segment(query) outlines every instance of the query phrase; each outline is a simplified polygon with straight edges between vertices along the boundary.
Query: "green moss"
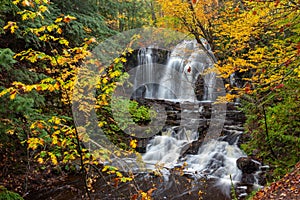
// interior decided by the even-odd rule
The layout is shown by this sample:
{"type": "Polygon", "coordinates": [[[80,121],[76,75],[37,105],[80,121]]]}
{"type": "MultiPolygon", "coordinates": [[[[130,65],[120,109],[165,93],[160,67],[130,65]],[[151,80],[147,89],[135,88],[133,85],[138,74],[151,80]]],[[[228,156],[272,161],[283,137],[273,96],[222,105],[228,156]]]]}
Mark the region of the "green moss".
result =
{"type": "Polygon", "coordinates": [[[24,200],[20,195],[14,192],[10,191],[8,191],[5,187],[1,186],[0,187],[0,200],[24,200]]]}
{"type": "Polygon", "coordinates": [[[271,94],[268,100],[264,103],[264,107],[259,107],[250,103],[245,103],[244,111],[247,115],[246,129],[250,139],[240,147],[249,155],[254,155],[265,163],[270,166],[270,169],[268,177],[269,181],[278,180],[291,170],[296,163],[299,162],[300,152],[300,120],[299,122],[300,114],[299,82],[297,80],[289,79],[285,84],[284,89],[275,91],[271,94]]]}

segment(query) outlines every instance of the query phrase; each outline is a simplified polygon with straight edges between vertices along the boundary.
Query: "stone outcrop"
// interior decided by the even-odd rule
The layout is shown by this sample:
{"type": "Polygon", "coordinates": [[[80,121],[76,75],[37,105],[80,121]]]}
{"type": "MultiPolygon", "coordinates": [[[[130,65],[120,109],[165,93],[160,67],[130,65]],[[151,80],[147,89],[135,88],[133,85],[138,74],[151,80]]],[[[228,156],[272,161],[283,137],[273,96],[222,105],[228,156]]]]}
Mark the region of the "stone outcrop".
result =
{"type": "MultiPolygon", "coordinates": [[[[138,98],[140,99],[135,99],[140,105],[144,105],[150,107],[155,106],[157,104],[164,107],[166,112],[167,118],[160,133],[167,130],[168,128],[172,128],[175,134],[184,128],[187,130],[195,129],[196,128],[199,133],[199,137],[198,141],[194,141],[186,151],[184,154],[193,154],[197,153],[196,149],[198,149],[201,145],[210,124],[211,118],[212,107],[212,103],[207,101],[185,102],[179,102],[163,100],[152,99],[138,98]],[[184,118],[182,117],[184,114],[184,118]]],[[[243,124],[245,121],[245,115],[240,111],[237,108],[239,105],[235,103],[227,103],[227,107],[226,114],[226,118],[223,129],[221,135],[224,136],[219,139],[226,141],[230,144],[233,144],[243,132],[243,124]]],[[[138,139],[138,146],[137,150],[142,153],[145,152],[147,143],[152,138],[138,139]]],[[[162,123],[163,123],[163,119],[161,119],[162,123]]],[[[160,119],[155,119],[159,121],[160,119]]]]}

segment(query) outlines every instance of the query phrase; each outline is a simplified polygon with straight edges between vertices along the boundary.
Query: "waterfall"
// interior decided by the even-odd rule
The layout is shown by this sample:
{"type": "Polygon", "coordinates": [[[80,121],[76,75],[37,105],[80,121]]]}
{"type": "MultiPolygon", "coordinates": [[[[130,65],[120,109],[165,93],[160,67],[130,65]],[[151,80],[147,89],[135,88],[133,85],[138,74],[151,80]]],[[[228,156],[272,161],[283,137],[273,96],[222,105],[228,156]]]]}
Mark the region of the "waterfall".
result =
{"type": "Polygon", "coordinates": [[[160,164],[168,168],[172,168],[176,165],[181,165],[185,162],[187,166],[186,172],[194,173],[195,172],[217,178],[220,178],[230,180],[230,175],[234,181],[239,181],[241,177],[241,171],[236,166],[236,161],[238,158],[246,156],[239,148],[236,143],[239,138],[235,138],[235,143],[231,144],[224,140],[212,140],[200,147],[196,155],[188,155],[183,158],[179,159],[183,152],[190,144],[198,138],[198,133],[192,133],[188,130],[182,129],[177,135],[173,130],[164,132],[162,136],[157,136],[148,144],[146,153],[143,155],[143,159],[150,169],[155,167],[155,165],[160,164]]]}
{"type": "Polygon", "coordinates": [[[233,181],[239,181],[241,177],[242,173],[236,166],[236,161],[238,158],[246,156],[238,147],[236,144],[231,145],[225,141],[213,140],[208,143],[202,146],[199,150],[197,155],[190,156],[192,155],[187,156],[186,161],[188,164],[188,171],[197,171],[203,174],[218,178],[224,179],[230,181],[230,175],[233,181]]]}
{"type": "MultiPolygon", "coordinates": [[[[146,168],[154,170],[159,169],[163,175],[165,182],[169,181],[170,172],[166,169],[172,169],[178,166],[178,167],[185,166],[183,172],[193,177],[196,182],[202,178],[216,180],[215,184],[210,186],[217,188],[225,195],[229,198],[232,187],[234,185],[237,191],[239,199],[242,199],[249,194],[247,192],[261,187],[259,177],[262,172],[259,167],[257,172],[253,175],[247,174],[246,175],[252,177],[250,182],[243,182],[245,175],[237,166],[237,159],[248,157],[238,146],[237,143],[240,133],[221,137],[216,140],[212,140],[201,146],[196,154],[189,154],[182,156],[185,150],[191,145],[192,141],[196,141],[198,137],[197,133],[192,133],[187,130],[183,129],[177,135],[171,128],[159,136],[154,137],[147,146],[147,151],[142,156],[143,160],[146,164],[146,168]]],[[[262,166],[259,163],[255,161],[257,166],[262,166]]]]}
{"type": "MultiPolygon", "coordinates": [[[[141,48],[138,53],[138,65],[142,67],[141,71],[139,71],[136,77],[140,79],[142,75],[143,83],[146,83],[144,90],[139,96],[155,99],[163,99],[187,101],[193,102],[197,100],[195,96],[195,84],[198,78],[200,77],[204,79],[204,88],[201,89],[205,92],[202,100],[209,100],[213,101],[217,98],[214,94],[216,80],[216,76],[213,72],[205,74],[205,70],[213,67],[214,62],[208,54],[204,50],[200,48],[196,40],[184,40],[175,47],[167,59],[167,63],[162,71],[158,72],[153,70],[153,66],[157,59],[153,50],[155,47],[141,48]],[[160,79],[158,84],[156,81],[158,76],[160,79]]],[[[210,47],[206,41],[205,46],[210,53],[210,47]]]]}
{"type": "MultiPolygon", "coordinates": [[[[141,48],[138,52],[138,64],[142,67],[137,68],[134,84],[136,90],[134,96],[149,99],[147,100],[166,101],[176,103],[180,102],[180,109],[169,110],[169,114],[175,116],[180,112],[180,125],[164,127],[160,134],[153,137],[148,143],[146,148],[146,152],[141,155],[146,168],[153,170],[162,165],[164,169],[171,169],[177,166],[185,166],[185,173],[197,176],[216,179],[218,185],[223,189],[225,193],[230,194],[231,184],[240,183],[244,176],[242,171],[237,167],[237,159],[248,156],[238,147],[237,142],[242,132],[243,127],[234,127],[232,131],[229,126],[223,128],[223,136],[217,139],[205,140],[198,146],[195,154],[190,154],[186,153],[194,142],[199,142],[199,135],[204,134],[199,131],[199,124],[215,126],[222,122],[222,114],[215,112],[212,107],[208,108],[210,112],[211,119],[206,119],[207,115],[206,108],[203,103],[212,104],[220,93],[218,93],[216,88],[218,84],[215,72],[206,72],[213,67],[215,59],[211,51],[209,44],[203,38],[202,42],[205,50],[200,47],[196,40],[184,40],[180,43],[176,45],[170,54],[165,65],[160,69],[156,64],[158,59],[157,54],[158,50],[153,47],[141,48]],[[195,86],[200,76],[204,83],[203,88],[199,88],[203,91],[202,99],[197,99],[195,92],[195,86]],[[183,102],[189,103],[185,107],[183,102]]],[[[251,184],[258,184],[258,182],[251,182],[251,184]]],[[[167,170],[167,175],[171,173],[167,170]]]]}
{"type": "MultiPolygon", "coordinates": [[[[157,62],[156,61],[156,58],[154,54],[153,53],[153,47],[149,46],[151,47],[144,47],[138,50],[138,65],[143,66],[141,69],[142,69],[142,72],[138,72],[141,73],[136,76],[142,76],[143,81],[144,81],[147,83],[151,82],[153,79],[153,63],[157,62]]],[[[154,94],[154,90],[155,91],[153,87],[146,87],[146,90],[144,96],[146,98],[152,98],[154,94]]],[[[135,85],[137,84],[135,80],[135,85]]]]}
{"type": "Polygon", "coordinates": [[[161,164],[169,168],[175,167],[173,166],[177,164],[179,158],[182,154],[184,149],[186,149],[191,142],[198,139],[198,133],[194,131],[188,130],[184,128],[177,131],[174,130],[174,127],[166,129],[162,136],[157,136],[148,144],[146,152],[143,156],[143,161],[147,164],[147,168],[154,169],[157,164],[161,164]]]}

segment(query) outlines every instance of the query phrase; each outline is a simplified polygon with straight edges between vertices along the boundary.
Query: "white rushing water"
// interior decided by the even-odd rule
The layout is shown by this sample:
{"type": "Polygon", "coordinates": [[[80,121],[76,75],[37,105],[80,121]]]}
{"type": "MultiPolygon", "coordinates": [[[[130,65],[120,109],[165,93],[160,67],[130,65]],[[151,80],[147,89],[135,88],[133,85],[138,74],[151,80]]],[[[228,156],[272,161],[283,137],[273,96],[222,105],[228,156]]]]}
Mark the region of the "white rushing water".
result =
{"type": "MultiPolygon", "coordinates": [[[[143,81],[147,83],[151,82],[153,79],[153,65],[155,62],[155,58],[153,55],[153,47],[149,46],[151,47],[144,48],[146,47],[140,49],[138,53],[138,64],[145,67],[142,68],[142,71],[137,74],[137,76],[142,76],[143,81]]],[[[145,94],[145,98],[150,98],[152,97],[154,92],[154,88],[152,87],[147,87],[146,93],[145,94]]],[[[135,85],[137,84],[135,80],[135,85]]]]}
{"type": "MultiPolygon", "coordinates": [[[[204,96],[202,100],[214,100],[217,98],[214,94],[216,79],[216,74],[212,72],[210,73],[204,73],[206,69],[212,68],[214,64],[213,59],[202,49],[199,46],[195,40],[184,40],[175,47],[168,58],[167,63],[164,67],[164,70],[158,72],[154,70],[154,64],[158,60],[153,51],[153,47],[143,48],[138,51],[138,58],[139,66],[143,66],[136,76],[136,79],[143,79],[143,83],[152,83],[154,82],[158,85],[150,85],[152,84],[145,85],[146,90],[143,96],[144,98],[163,99],[173,100],[175,99],[183,101],[189,101],[193,102],[197,100],[195,96],[195,84],[199,76],[204,79],[204,96]],[[159,76],[159,83],[156,82],[159,76]]],[[[135,86],[138,87],[138,82],[140,81],[135,80],[135,86]]],[[[207,49],[210,53],[210,48],[208,44],[206,44],[207,49]]]]}
{"type": "MultiPolygon", "coordinates": [[[[167,184],[170,179],[170,169],[171,169],[177,166],[184,166],[184,173],[190,175],[195,178],[195,180],[203,178],[216,180],[215,184],[209,187],[215,187],[229,198],[232,187],[232,185],[241,184],[243,173],[237,166],[237,160],[241,157],[246,157],[246,154],[237,146],[238,137],[235,137],[235,142],[232,144],[226,141],[220,140],[212,140],[200,147],[197,154],[188,154],[183,157],[182,156],[184,152],[188,148],[192,141],[197,140],[197,133],[188,132],[184,134],[185,130],[178,135],[174,134],[174,132],[170,131],[165,132],[162,136],[157,136],[152,139],[148,145],[146,153],[142,155],[143,160],[146,164],[145,168],[152,170],[159,170],[167,184]]],[[[247,196],[247,186],[237,186],[237,190],[243,191],[239,195],[239,197],[247,196]]],[[[258,181],[257,179],[254,183],[254,187],[259,188],[258,181]]],[[[259,175],[257,174],[253,176],[255,180],[259,175]]]]}
{"type": "Polygon", "coordinates": [[[236,160],[241,157],[246,156],[244,152],[242,152],[236,144],[230,145],[227,141],[213,140],[201,146],[196,155],[188,155],[183,158],[179,159],[180,157],[191,143],[193,141],[197,140],[198,136],[196,132],[187,131],[184,129],[178,134],[169,131],[164,133],[162,136],[156,136],[148,145],[146,153],[143,155],[143,159],[149,169],[155,169],[155,165],[162,165],[167,168],[171,168],[177,165],[183,165],[183,162],[187,164],[185,171],[188,173],[193,173],[197,172],[198,174],[216,178],[220,178],[230,180],[230,175],[233,181],[239,181],[241,177],[241,172],[236,165],[236,160]]]}
{"type": "Polygon", "coordinates": [[[198,138],[198,133],[194,131],[187,131],[183,129],[176,134],[173,129],[169,129],[169,130],[165,132],[162,136],[157,136],[152,140],[150,142],[147,147],[147,153],[143,154],[143,159],[149,169],[155,169],[155,165],[162,165],[167,168],[171,168],[178,164],[178,160],[181,155],[183,150],[187,148],[190,143],[198,138]]]}

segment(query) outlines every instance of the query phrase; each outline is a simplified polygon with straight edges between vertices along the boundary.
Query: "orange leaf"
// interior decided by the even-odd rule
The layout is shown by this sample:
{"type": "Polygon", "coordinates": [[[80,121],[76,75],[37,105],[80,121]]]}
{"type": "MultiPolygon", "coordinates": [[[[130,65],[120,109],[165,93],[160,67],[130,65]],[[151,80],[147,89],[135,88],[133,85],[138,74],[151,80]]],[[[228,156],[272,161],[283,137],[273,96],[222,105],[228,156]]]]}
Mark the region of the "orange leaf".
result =
{"type": "Polygon", "coordinates": [[[293,186],[289,189],[292,191],[296,190],[296,188],[297,187],[293,186]]]}
{"type": "Polygon", "coordinates": [[[119,182],[119,178],[115,178],[114,181],[114,187],[118,187],[119,182]]]}
{"type": "Polygon", "coordinates": [[[41,91],[42,89],[42,88],[39,84],[36,88],[37,91],[41,91]]]}
{"type": "Polygon", "coordinates": [[[44,127],[42,123],[38,122],[37,125],[38,128],[43,129],[44,127]]]}
{"type": "Polygon", "coordinates": [[[22,6],[27,7],[25,6],[30,6],[30,5],[29,1],[25,0],[23,1],[22,2],[22,6]]]}
{"type": "Polygon", "coordinates": [[[65,23],[69,23],[71,20],[75,20],[77,18],[67,15],[69,16],[65,16],[63,20],[65,23]]]}

